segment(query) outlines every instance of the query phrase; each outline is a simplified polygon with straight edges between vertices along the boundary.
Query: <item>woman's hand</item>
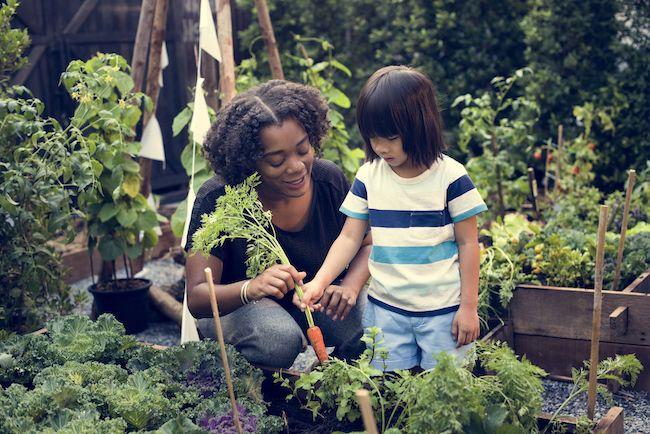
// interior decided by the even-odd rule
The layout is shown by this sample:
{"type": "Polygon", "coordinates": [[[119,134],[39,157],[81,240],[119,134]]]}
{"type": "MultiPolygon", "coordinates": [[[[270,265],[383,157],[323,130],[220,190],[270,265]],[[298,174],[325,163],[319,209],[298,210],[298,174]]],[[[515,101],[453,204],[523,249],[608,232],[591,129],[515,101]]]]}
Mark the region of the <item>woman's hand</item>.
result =
{"type": "Polygon", "coordinates": [[[286,293],[294,289],[296,282],[302,285],[302,279],[306,277],[306,272],[299,272],[291,265],[276,264],[267,269],[255,278],[251,280],[246,290],[247,294],[249,300],[258,300],[265,297],[273,297],[277,299],[283,298],[286,293]]]}
{"type": "Polygon", "coordinates": [[[476,308],[464,307],[462,303],[455,315],[452,324],[451,332],[457,343],[457,347],[459,347],[470,343],[474,341],[478,338],[480,331],[480,326],[478,314],[476,308]]]}
{"type": "Polygon", "coordinates": [[[346,318],[350,311],[356,304],[359,292],[353,288],[348,286],[330,285],[324,292],[319,302],[314,306],[316,310],[323,311],[335,321],[338,320],[343,320],[346,318]]]}

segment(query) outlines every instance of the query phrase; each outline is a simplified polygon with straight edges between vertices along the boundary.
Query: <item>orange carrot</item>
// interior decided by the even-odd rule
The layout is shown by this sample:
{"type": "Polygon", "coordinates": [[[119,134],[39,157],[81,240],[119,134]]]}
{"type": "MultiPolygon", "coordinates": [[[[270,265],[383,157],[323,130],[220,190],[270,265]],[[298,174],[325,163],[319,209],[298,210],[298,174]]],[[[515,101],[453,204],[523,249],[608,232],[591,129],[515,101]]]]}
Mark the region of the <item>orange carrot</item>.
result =
{"type": "Polygon", "coordinates": [[[307,335],[310,342],[315,352],[320,363],[322,363],[328,360],[328,356],[325,345],[323,336],[321,331],[318,326],[312,326],[307,329],[307,335]]]}

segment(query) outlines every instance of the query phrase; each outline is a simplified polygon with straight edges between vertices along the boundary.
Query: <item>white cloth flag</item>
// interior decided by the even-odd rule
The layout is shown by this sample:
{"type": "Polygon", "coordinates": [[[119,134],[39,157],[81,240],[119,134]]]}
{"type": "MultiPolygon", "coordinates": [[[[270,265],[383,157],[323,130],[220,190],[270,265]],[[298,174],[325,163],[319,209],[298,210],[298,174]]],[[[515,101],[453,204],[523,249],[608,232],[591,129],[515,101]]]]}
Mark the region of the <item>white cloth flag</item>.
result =
{"type": "Polygon", "coordinates": [[[193,109],[193,114],[189,129],[193,136],[194,141],[200,145],[202,144],[210,127],[210,120],[207,103],[206,102],[202,86],[205,79],[199,76],[197,79],[195,90],[195,95],[193,109]]]}
{"type": "Polygon", "coordinates": [[[160,126],[155,115],[154,114],[149,120],[143,132],[141,142],[141,149],[139,155],[149,159],[165,162],[165,155],[163,138],[160,126]]]}
{"type": "Polygon", "coordinates": [[[187,342],[199,341],[198,332],[195,319],[190,312],[187,303],[187,288],[186,286],[184,296],[182,313],[181,336],[180,343],[184,344],[187,342]]]}
{"type": "Polygon", "coordinates": [[[199,47],[204,50],[219,62],[221,62],[221,55],[212,13],[209,2],[208,0],[201,0],[200,11],[199,36],[199,47]]]}
{"type": "Polygon", "coordinates": [[[162,87],[164,86],[163,81],[163,71],[169,64],[169,59],[165,41],[163,41],[162,44],[161,54],[160,67],[159,82],[159,86],[162,87]]]}

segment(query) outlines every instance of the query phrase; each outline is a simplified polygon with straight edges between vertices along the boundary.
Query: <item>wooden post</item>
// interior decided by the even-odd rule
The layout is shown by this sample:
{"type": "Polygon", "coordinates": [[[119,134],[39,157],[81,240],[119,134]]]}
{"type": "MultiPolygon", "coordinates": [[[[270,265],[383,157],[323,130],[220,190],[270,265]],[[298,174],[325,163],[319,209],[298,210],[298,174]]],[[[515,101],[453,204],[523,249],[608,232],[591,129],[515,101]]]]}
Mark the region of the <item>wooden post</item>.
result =
{"type": "Polygon", "coordinates": [[[216,0],[217,20],[217,31],[222,59],[220,66],[220,88],[223,95],[222,105],[224,105],[230,102],[234,97],[236,93],[235,84],[235,71],[233,45],[232,26],[231,9],[229,0],[216,0]]]}
{"type": "Polygon", "coordinates": [[[593,310],[591,344],[588,397],[588,404],[587,413],[589,418],[593,420],[595,408],[597,392],[597,374],[599,359],[599,347],[602,301],[603,268],[605,236],[607,225],[608,206],[602,204],[600,208],[595,273],[595,280],[593,310]]]}
{"type": "Polygon", "coordinates": [[[535,218],[539,221],[541,217],[537,199],[538,190],[537,192],[537,183],[535,177],[533,168],[529,167],[527,170],[529,186],[531,194],[532,199],[532,203],[535,214],[535,218]]]}
{"type": "Polygon", "coordinates": [[[558,125],[558,129],[557,146],[558,144],[556,159],[556,177],[555,182],[553,188],[554,192],[557,189],[561,189],[561,169],[562,171],[561,163],[563,152],[563,124],[558,125]]]}
{"type": "Polygon", "coordinates": [[[143,88],[143,82],[145,74],[147,57],[153,24],[154,13],[156,5],[156,0],[143,0],[141,8],[131,63],[132,72],[132,76],[134,83],[134,92],[141,92],[143,88]]]}
{"type": "MultiPolygon", "coordinates": [[[[503,219],[505,216],[505,206],[502,180],[501,169],[497,162],[495,175],[496,175],[497,192],[498,198],[499,215],[503,219]]],[[[496,135],[493,133],[491,137],[491,141],[492,151],[496,159],[498,152],[498,145],[496,135]]]]}
{"type": "Polygon", "coordinates": [[[266,44],[269,56],[269,63],[273,79],[279,79],[284,80],[284,76],[277,46],[266,0],[255,0],[260,28],[266,44]]]}
{"type": "Polygon", "coordinates": [[[369,392],[363,388],[356,391],[356,397],[360,407],[363,421],[366,433],[371,434],[378,434],[377,426],[372,409],[369,397],[369,392]]]}
{"type": "MultiPolygon", "coordinates": [[[[151,36],[146,83],[146,93],[151,99],[153,104],[153,108],[152,112],[145,112],[143,119],[143,130],[145,129],[148,122],[155,114],[157,102],[160,90],[159,79],[161,68],[161,60],[162,44],[165,38],[165,34],[168,8],[168,0],[157,0],[154,14],[153,27],[151,32],[151,36]]],[[[151,193],[151,169],[152,163],[150,159],[142,157],[140,159],[140,171],[142,178],[140,192],[147,198],[151,193]]]]}
{"type": "Polygon", "coordinates": [[[636,171],[632,169],[628,173],[628,180],[626,192],[624,208],[617,254],[614,280],[612,286],[612,290],[617,291],[620,279],[622,258],[623,256],[624,244],[626,235],[631,198],[636,177],[636,171]]]}
{"type": "Polygon", "coordinates": [[[546,149],[546,153],[544,173],[543,181],[544,193],[544,197],[547,198],[548,196],[549,173],[549,168],[552,157],[552,148],[549,144],[545,147],[546,149]]]}
{"type": "Polygon", "coordinates": [[[242,428],[240,424],[238,411],[231,378],[229,364],[227,355],[221,326],[217,300],[212,275],[211,269],[207,266],[204,270],[206,280],[208,284],[212,312],[215,325],[215,329],[220,349],[221,357],[224,368],[228,391],[233,411],[233,417],[236,429],[239,434],[243,433],[242,428]]]}

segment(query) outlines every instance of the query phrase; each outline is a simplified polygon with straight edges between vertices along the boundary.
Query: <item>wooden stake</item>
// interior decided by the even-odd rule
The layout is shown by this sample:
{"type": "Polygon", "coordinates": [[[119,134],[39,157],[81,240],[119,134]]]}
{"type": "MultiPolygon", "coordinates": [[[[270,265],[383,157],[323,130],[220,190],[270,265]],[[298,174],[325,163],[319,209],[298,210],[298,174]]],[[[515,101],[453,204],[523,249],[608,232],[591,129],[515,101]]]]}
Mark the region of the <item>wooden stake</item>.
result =
{"type": "Polygon", "coordinates": [[[363,388],[356,391],[356,397],[360,407],[363,421],[366,433],[371,434],[378,434],[377,426],[372,409],[369,396],[369,392],[363,388]]]}
{"type": "Polygon", "coordinates": [[[600,210],[596,259],[595,270],[595,281],[593,311],[591,345],[588,397],[588,404],[587,413],[589,418],[593,420],[595,408],[597,392],[597,374],[599,359],[599,344],[602,306],[603,263],[604,259],[604,252],[605,236],[607,225],[607,216],[609,208],[605,205],[601,205],[600,210]]]}
{"type": "MultiPolygon", "coordinates": [[[[159,79],[161,68],[161,62],[162,44],[165,38],[168,4],[168,0],[157,0],[154,14],[153,27],[151,32],[151,36],[146,83],[146,93],[151,99],[153,104],[153,108],[152,112],[145,112],[143,118],[143,132],[151,117],[155,115],[160,88],[159,83],[159,79]]],[[[142,178],[140,191],[146,199],[151,193],[151,178],[152,162],[149,158],[140,157],[140,171],[142,178]]]]}
{"type": "Polygon", "coordinates": [[[284,76],[280,58],[269,12],[266,0],[255,0],[259,23],[261,32],[264,38],[267,48],[269,56],[269,62],[273,79],[274,78],[284,80],[284,76]]]}
{"type": "MultiPolygon", "coordinates": [[[[497,193],[498,199],[499,215],[503,219],[505,216],[505,206],[501,168],[497,162],[495,176],[496,174],[497,193]]],[[[493,133],[491,137],[491,141],[492,151],[495,158],[497,158],[499,149],[496,135],[493,133]]]]}
{"type": "Polygon", "coordinates": [[[143,0],[141,7],[133,54],[131,62],[132,76],[134,83],[133,92],[140,92],[143,88],[143,82],[145,74],[147,57],[153,24],[154,14],[156,4],[156,0],[143,0]]]}
{"type": "Polygon", "coordinates": [[[552,154],[552,148],[549,144],[546,147],[546,153],[544,173],[543,183],[544,189],[544,198],[548,197],[549,172],[550,160],[551,162],[552,154]]]}
{"type": "Polygon", "coordinates": [[[558,144],[556,159],[556,177],[553,189],[554,191],[557,189],[561,189],[560,178],[561,180],[561,162],[563,151],[563,124],[558,125],[558,129],[557,146],[558,144]]]}
{"type": "Polygon", "coordinates": [[[621,228],[616,261],[614,281],[612,285],[612,291],[617,291],[620,279],[622,259],[623,255],[624,245],[626,235],[631,198],[636,177],[636,171],[633,169],[628,171],[628,180],[626,192],[622,223],[621,224],[621,228]]]}
{"type": "Polygon", "coordinates": [[[228,104],[234,97],[236,93],[235,82],[235,71],[233,47],[232,24],[230,0],[216,0],[217,20],[217,30],[222,60],[220,64],[220,89],[223,94],[222,105],[228,104]]]}
{"type": "Polygon", "coordinates": [[[205,276],[209,289],[210,300],[215,326],[216,334],[218,339],[222,361],[224,368],[227,385],[233,412],[233,417],[236,429],[239,434],[244,433],[240,424],[238,411],[231,378],[229,365],[221,325],[216,294],[213,281],[211,269],[207,266],[204,270],[205,276]]]}
{"type": "Polygon", "coordinates": [[[538,221],[541,218],[537,200],[537,193],[538,195],[537,187],[537,183],[535,177],[533,168],[530,167],[527,169],[529,186],[531,193],[533,209],[534,209],[536,218],[538,221]]]}

